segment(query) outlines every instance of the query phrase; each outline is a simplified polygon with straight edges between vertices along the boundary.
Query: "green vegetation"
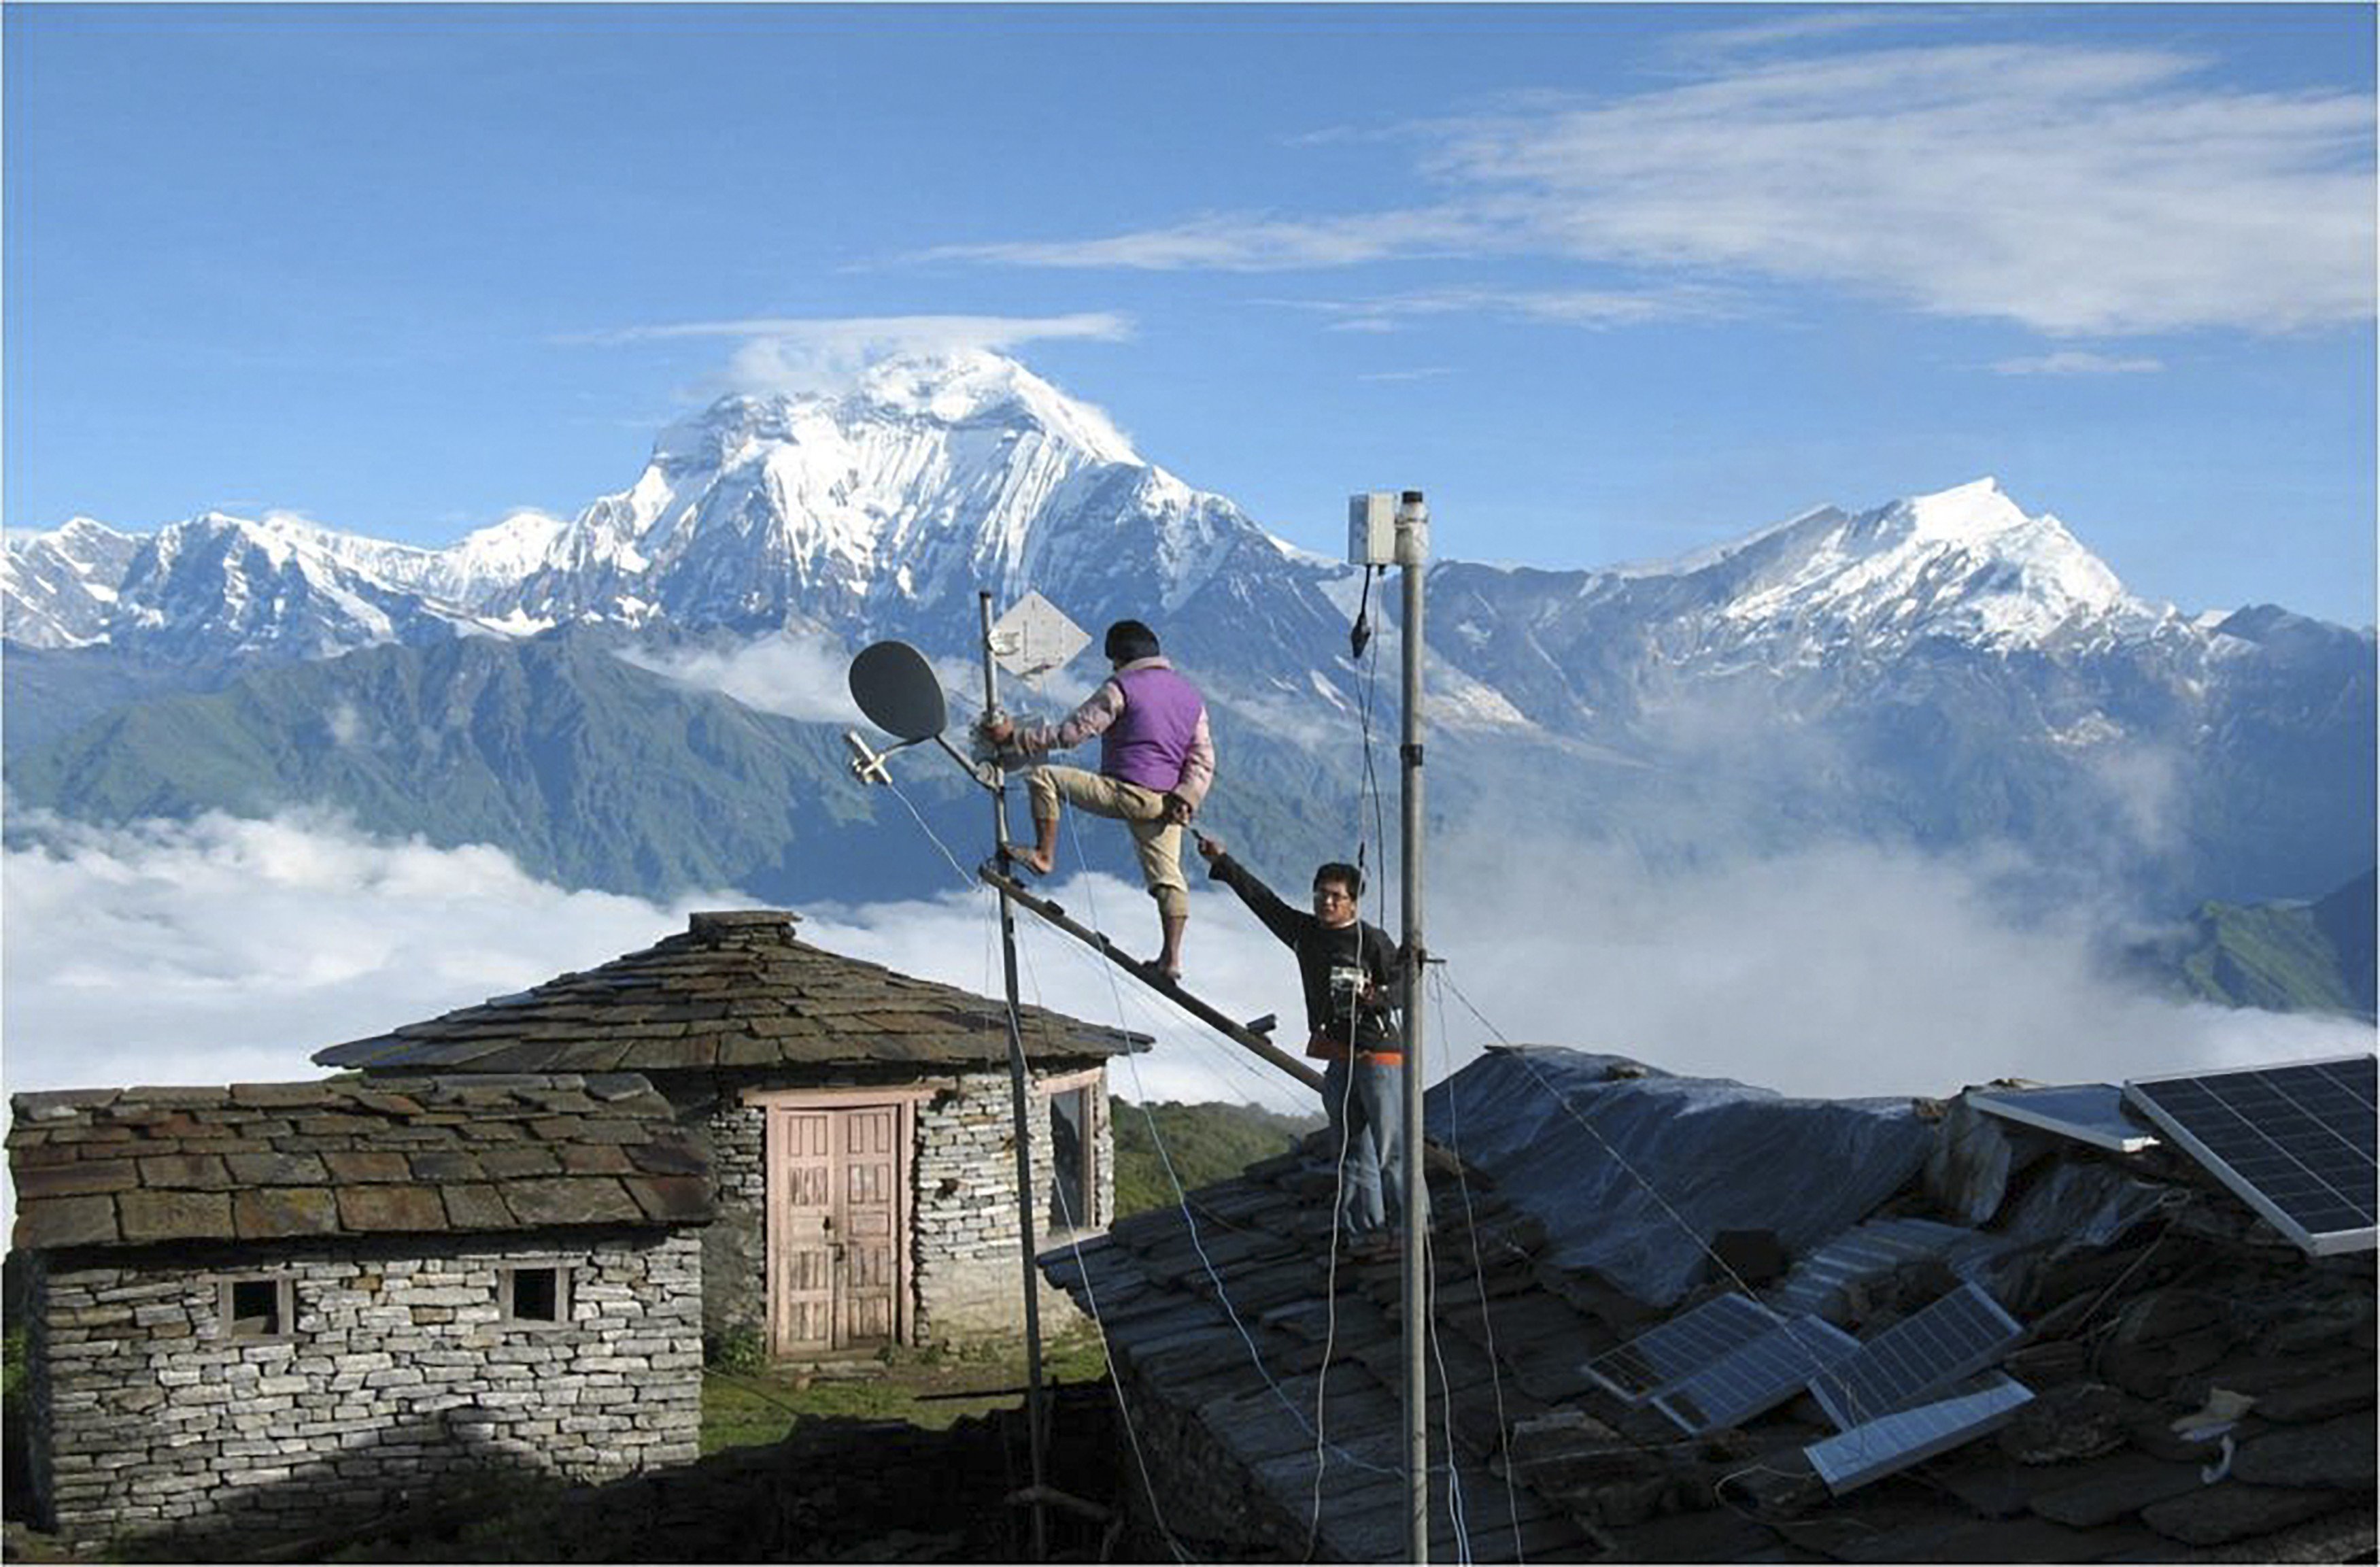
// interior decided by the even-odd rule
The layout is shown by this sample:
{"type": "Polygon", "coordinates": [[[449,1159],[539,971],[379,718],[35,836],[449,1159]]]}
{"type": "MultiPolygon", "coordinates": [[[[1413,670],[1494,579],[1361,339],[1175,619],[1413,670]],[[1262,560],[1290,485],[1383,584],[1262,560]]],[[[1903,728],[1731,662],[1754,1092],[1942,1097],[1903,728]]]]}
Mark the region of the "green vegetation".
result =
{"type": "Polygon", "coordinates": [[[1119,1218],[1177,1202],[1176,1180],[1184,1192],[1235,1175],[1248,1165],[1289,1150],[1308,1132],[1323,1124],[1320,1115],[1289,1116],[1250,1105],[1214,1102],[1193,1104],[1161,1101],[1143,1106],[1118,1099],[1111,1116],[1114,1142],[1116,1213],[1119,1218]]]}
{"type": "MultiPolygon", "coordinates": [[[[891,1351],[862,1375],[836,1377],[791,1370],[727,1370],[715,1361],[704,1375],[701,1451],[707,1454],[729,1448],[781,1440],[797,1418],[836,1416],[902,1422],[930,1429],[946,1428],[963,1417],[1021,1405],[1028,1369],[1019,1342],[967,1351],[891,1351]]],[[[1043,1359],[1044,1384],[1093,1382],[1106,1374],[1104,1347],[1095,1330],[1086,1325],[1048,1340],[1043,1359]]]]}
{"type": "Polygon", "coordinates": [[[2211,902],[2201,905],[2180,937],[2155,950],[2155,957],[2187,995],[2222,1004],[2285,1011],[2318,1011],[2372,1015],[2374,1006],[2374,875],[2369,873],[2317,902],[2242,905],[2211,902]]]}

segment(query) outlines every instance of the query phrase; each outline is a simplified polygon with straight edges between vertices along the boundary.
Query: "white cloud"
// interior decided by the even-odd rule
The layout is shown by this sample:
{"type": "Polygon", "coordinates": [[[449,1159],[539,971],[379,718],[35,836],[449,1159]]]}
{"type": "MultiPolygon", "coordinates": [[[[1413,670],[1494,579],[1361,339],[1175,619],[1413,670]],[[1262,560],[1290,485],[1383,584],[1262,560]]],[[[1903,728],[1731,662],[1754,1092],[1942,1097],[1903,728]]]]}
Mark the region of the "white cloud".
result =
{"type": "Polygon", "coordinates": [[[1590,329],[1619,327],[1665,320],[1715,319],[1741,312],[1742,306],[1725,291],[1705,286],[1677,286],[1636,289],[1539,289],[1447,288],[1396,294],[1354,300],[1279,301],[1330,317],[1330,330],[1379,333],[1392,331],[1410,321],[1456,315],[1481,315],[1531,323],[1590,329]]]}
{"type": "Polygon", "coordinates": [[[755,638],[724,650],[630,648],[616,653],[624,662],[679,682],[719,692],[749,708],[807,722],[857,724],[863,718],[849,694],[847,673],[850,656],[839,640],[824,635],[808,635],[787,630],[755,638]]]}
{"type": "MultiPolygon", "coordinates": [[[[1434,844],[1429,941],[1445,977],[1510,1039],[1619,1051],[1682,1074],[1723,1075],[1807,1095],[1943,1094],[2000,1075],[2069,1081],[2372,1049],[2369,1024],[2181,1004],[2105,977],[2092,961],[2094,922],[2081,910],[2015,919],[1997,907],[1982,870],[1962,862],[1843,844],[1741,859],[1657,879],[1624,851],[1548,845],[1514,833],[1434,844]]],[[[311,1077],[310,1051],[596,965],[684,929],[688,911],[747,901],[724,891],[662,905],[537,882],[499,851],[373,840],[322,816],[93,827],[18,812],[4,863],[6,1077],[9,1089],[311,1077]]],[[[1020,915],[1025,999],[1088,1020],[1156,1035],[1154,1052],[1116,1065],[1116,1088],[1132,1099],[1235,1099],[1306,1110],[1308,1091],[1201,1027],[1060,933],[1020,915]]],[[[823,947],[995,997],[1002,990],[995,907],[986,892],[804,912],[803,937],[823,947]]],[[[1191,990],[1236,1018],[1277,1014],[1276,1040],[1295,1054],[1304,1028],[1291,954],[1230,897],[1196,877],[1186,954],[1191,990]]],[[[1079,870],[1055,879],[1050,895],[1135,953],[1154,949],[1155,914],[1137,885],[1079,870]]],[[[1450,992],[1427,1017],[1433,1077],[1475,1057],[1492,1035],[1450,992]]],[[[1293,893],[1309,866],[1257,868],[1293,893]]],[[[1397,903],[1390,888],[1365,915],[1394,929],[1397,903]]],[[[1081,841],[1068,837],[1061,856],[1078,865],[1081,841]]]]}
{"type": "Polygon", "coordinates": [[[1248,271],[1330,267],[1427,256],[1501,254],[1846,287],[1932,313],[2010,320],[2052,334],[2134,334],[2216,326],[2277,331],[2366,321],[2373,308],[2370,95],[2352,89],[2257,92],[2208,81],[2204,61],[2155,49],[2019,43],[1849,51],[1707,71],[1695,80],[1601,102],[1524,107],[1412,128],[1431,147],[1419,170],[1444,193],[1434,205],[1320,216],[1209,215],[1151,230],[1076,240],[1009,242],[953,248],[938,254],[1033,266],[1248,271]]]}
{"type": "Polygon", "coordinates": [[[210,814],[188,823],[152,821],[108,829],[14,811],[0,893],[5,900],[5,1071],[10,1089],[313,1077],[312,1050],[468,1004],[649,943],[695,907],[719,906],[717,893],[667,908],[609,893],[567,891],[533,880],[502,852],[483,845],[453,849],[365,837],[334,818],[299,813],[262,821],[210,814]]]}
{"type": "Polygon", "coordinates": [[[2159,358],[2143,356],[2112,356],[2083,350],[2060,350],[2043,355],[2013,358],[1995,362],[1990,368],[1997,374],[2011,376],[2040,375],[2108,375],[2156,373],[2167,368],[2159,358]]]}
{"type": "Polygon", "coordinates": [[[1130,317],[1112,312],[1081,312],[1064,315],[1030,317],[933,314],[840,318],[764,317],[639,326],[581,335],[569,341],[600,345],[701,338],[741,339],[725,373],[727,389],[745,392],[845,391],[874,360],[895,355],[1010,351],[1034,342],[1056,340],[1123,341],[1133,334],[1130,317]]]}
{"type": "Polygon", "coordinates": [[[941,247],[920,254],[920,261],[963,260],[1052,268],[1106,268],[1253,272],[1337,266],[1418,256],[1471,254],[1495,244],[1496,230],[1474,214],[1451,207],[1433,210],[1358,214],[1306,221],[1249,213],[1210,213],[1161,228],[1091,239],[1048,241],[1014,241],[941,247]]]}

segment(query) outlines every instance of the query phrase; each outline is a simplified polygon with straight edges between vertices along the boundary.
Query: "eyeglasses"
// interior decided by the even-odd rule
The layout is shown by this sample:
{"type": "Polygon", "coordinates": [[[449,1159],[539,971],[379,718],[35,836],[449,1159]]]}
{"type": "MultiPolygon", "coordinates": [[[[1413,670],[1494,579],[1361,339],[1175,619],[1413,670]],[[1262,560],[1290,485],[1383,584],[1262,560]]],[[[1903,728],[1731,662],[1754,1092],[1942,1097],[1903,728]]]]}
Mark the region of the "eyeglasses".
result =
{"type": "Polygon", "coordinates": [[[1313,892],[1312,898],[1317,903],[1351,903],[1354,900],[1347,893],[1340,890],[1317,888],[1313,892]]]}

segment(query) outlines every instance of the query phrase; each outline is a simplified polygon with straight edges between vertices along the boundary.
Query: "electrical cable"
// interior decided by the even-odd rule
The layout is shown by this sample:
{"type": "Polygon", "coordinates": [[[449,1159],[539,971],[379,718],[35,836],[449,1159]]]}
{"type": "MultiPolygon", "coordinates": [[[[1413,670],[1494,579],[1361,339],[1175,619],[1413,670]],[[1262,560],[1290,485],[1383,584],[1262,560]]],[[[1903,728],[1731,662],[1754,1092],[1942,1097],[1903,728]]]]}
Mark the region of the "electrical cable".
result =
{"type": "MultiPolygon", "coordinates": [[[[1510,1428],[1483,1270],[1480,1262],[1475,1210],[1463,1154],[1458,1103],[1459,1096],[1450,1090],[1446,1097],[1451,1150],[1455,1158],[1458,1187],[1464,1206],[1466,1229],[1471,1238],[1474,1264],[1473,1274],[1495,1403],[1500,1441],[1507,1439],[1510,1428]]],[[[1525,1553],[1521,1544],[1516,1495],[1508,1449],[1503,1476],[1516,1561],[1525,1563],[1525,1553]]],[[[1444,987],[1441,970],[1431,974],[1431,993],[1438,1010],[1440,1039],[1449,1038],[1445,1024],[1444,987]]]]}

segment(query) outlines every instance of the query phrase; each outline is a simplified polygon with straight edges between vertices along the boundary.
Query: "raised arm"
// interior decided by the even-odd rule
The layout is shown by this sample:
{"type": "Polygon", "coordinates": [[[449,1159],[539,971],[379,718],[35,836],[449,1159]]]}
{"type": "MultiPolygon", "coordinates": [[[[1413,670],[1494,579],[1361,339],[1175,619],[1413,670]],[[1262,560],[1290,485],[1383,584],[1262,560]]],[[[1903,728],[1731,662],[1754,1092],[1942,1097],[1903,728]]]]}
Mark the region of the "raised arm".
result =
{"type": "MultiPolygon", "coordinates": [[[[1284,943],[1295,946],[1313,917],[1284,903],[1257,877],[1220,849],[1209,859],[1209,877],[1229,886],[1267,928],[1284,943]]],[[[1201,854],[1212,840],[1201,840],[1201,854]]]]}

